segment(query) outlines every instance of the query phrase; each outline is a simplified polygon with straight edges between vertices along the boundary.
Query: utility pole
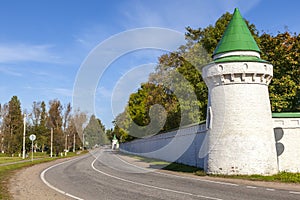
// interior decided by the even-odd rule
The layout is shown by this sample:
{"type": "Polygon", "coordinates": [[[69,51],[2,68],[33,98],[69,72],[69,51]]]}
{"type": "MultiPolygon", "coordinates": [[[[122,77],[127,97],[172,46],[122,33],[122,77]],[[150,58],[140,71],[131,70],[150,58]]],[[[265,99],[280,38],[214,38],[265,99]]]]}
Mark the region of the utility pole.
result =
{"type": "Polygon", "coordinates": [[[66,134],[65,139],[65,156],[66,156],[69,149],[68,144],[68,136],[70,135],[66,134]]]}
{"type": "Polygon", "coordinates": [[[73,152],[75,152],[75,148],[76,138],[76,136],[74,132],[73,141],[73,152]]]}
{"type": "Polygon", "coordinates": [[[51,128],[51,139],[50,152],[50,157],[54,156],[53,155],[53,128],[51,128]]]}
{"type": "Polygon", "coordinates": [[[82,140],[83,144],[83,150],[86,150],[84,149],[85,145],[85,134],[83,132],[83,142],[82,140]]]}
{"type": "Polygon", "coordinates": [[[26,151],[25,147],[26,137],[25,139],[26,135],[26,114],[24,114],[23,119],[24,128],[23,129],[23,148],[22,159],[25,159],[25,155],[26,151]]]}
{"type": "Polygon", "coordinates": [[[65,153],[67,153],[68,148],[67,146],[68,144],[67,145],[68,141],[67,142],[68,138],[67,140],[68,134],[65,133],[65,153]]]}
{"type": "Polygon", "coordinates": [[[34,154],[33,149],[33,141],[35,140],[32,140],[31,151],[32,151],[31,160],[33,163],[33,152],[34,154]]]}

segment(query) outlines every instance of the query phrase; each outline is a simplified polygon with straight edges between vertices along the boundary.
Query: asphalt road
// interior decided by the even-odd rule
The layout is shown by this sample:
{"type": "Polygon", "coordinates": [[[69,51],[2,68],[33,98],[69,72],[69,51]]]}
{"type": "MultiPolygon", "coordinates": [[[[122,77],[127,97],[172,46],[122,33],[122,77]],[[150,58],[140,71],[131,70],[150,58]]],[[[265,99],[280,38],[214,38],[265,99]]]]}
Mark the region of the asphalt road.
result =
{"type": "Polygon", "coordinates": [[[231,183],[208,180],[204,178],[197,178],[185,177],[169,174],[162,173],[157,171],[149,171],[149,169],[133,165],[123,160],[115,153],[107,149],[102,149],[92,153],[51,167],[45,170],[40,176],[48,186],[70,197],[70,199],[77,199],[94,200],[98,199],[102,200],[132,200],[137,199],[141,200],[166,199],[183,199],[187,200],[191,199],[234,200],[232,199],[245,200],[275,200],[300,199],[300,192],[247,185],[235,184],[231,183]]]}

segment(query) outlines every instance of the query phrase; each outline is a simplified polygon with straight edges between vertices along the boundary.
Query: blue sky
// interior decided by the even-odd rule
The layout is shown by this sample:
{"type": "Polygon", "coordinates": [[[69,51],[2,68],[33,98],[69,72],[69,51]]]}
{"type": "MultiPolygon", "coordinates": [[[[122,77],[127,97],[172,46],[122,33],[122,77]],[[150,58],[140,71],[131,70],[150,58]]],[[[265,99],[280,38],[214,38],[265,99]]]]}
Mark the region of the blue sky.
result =
{"type": "MultiPolygon", "coordinates": [[[[194,28],[204,27],[214,23],[225,11],[233,12],[234,8],[238,7],[245,18],[255,24],[257,28],[275,34],[279,31],[284,31],[286,25],[291,32],[300,33],[300,14],[298,10],[300,3],[295,0],[286,1],[272,0],[233,0],[229,1],[219,0],[208,1],[204,0],[153,0],[149,1],[127,0],[48,0],[29,0],[25,1],[9,0],[1,0],[0,6],[0,104],[7,103],[13,95],[17,95],[21,101],[23,109],[30,111],[33,101],[48,101],[52,99],[59,99],[64,105],[72,101],[74,83],[80,68],[85,59],[96,46],[112,36],[135,28],[152,27],[158,27],[171,29],[184,33],[185,27],[190,26],[194,28]]],[[[128,84],[128,94],[138,87],[139,83],[147,80],[147,74],[153,70],[158,57],[164,51],[144,49],[145,50],[132,52],[114,60],[101,78],[95,91],[95,113],[104,123],[108,127],[112,127],[111,122],[116,114],[122,111],[127,97],[123,97],[122,101],[118,100],[119,84],[128,84]],[[122,81],[122,77],[127,77],[129,81],[122,81]]]]}

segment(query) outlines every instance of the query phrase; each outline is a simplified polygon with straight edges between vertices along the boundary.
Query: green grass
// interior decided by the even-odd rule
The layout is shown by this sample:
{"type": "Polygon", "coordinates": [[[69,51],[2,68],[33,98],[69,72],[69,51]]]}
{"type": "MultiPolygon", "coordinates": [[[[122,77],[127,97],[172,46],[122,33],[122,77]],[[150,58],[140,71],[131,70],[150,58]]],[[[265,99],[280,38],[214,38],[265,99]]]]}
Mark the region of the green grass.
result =
{"type": "Polygon", "coordinates": [[[3,157],[13,157],[11,155],[4,153],[0,153],[0,158],[3,157]]]}
{"type": "Polygon", "coordinates": [[[16,162],[22,160],[22,158],[18,157],[0,157],[0,164],[11,163],[12,162],[16,162]]]}
{"type": "MultiPolygon", "coordinates": [[[[34,156],[38,157],[41,159],[34,160],[31,163],[31,155],[27,158],[28,162],[19,163],[15,163],[10,165],[0,166],[0,199],[11,199],[11,197],[8,190],[8,183],[9,179],[13,174],[16,170],[27,167],[33,166],[33,165],[47,162],[62,158],[72,157],[77,155],[79,155],[74,152],[70,152],[66,155],[68,156],[60,157],[56,157],[50,158],[48,154],[40,153],[34,154],[34,156]]],[[[22,158],[16,157],[1,157],[0,155],[0,163],[2,162],[3,163],[14,162],[22,160],[22,158]]],[[[87,151],[83,151],[80,155],[81,155],[88,152],[87,151]]]]}
{"type": "Polygon", "coordinates": [[[179,172],[190,173],[195,174],[200,176],[201,175],[206,175],[204,171],[199,168],[195,167],[182,164],[176,163],[172,163],[162,169],[167,170],[179,172]]]}
{"type": "Polygon", "coordinates": [[[132,156],[130,157],[132,157],[139,160],[143,162],[150,163],[152,165],[168,165],[171,163],[169,162],[168,162],[156,159],[143,157],[138,156],[134,155],[132,156]]]}
{"type": "Polygon", "coordinates": [[[265,181],[274,182],[293,183],[300,183],[300,173],[281,172],[277,174],[269,176],[257,175],[209,175],[205,173],[205,171],[199,168],[194,167],[186,165],[175,163],[171,163],[171,164],[163,168],[163,169],[173,171],[189,173],[192,173],[198,176],[202,176],[219,177],[228,178],[241,179],[255,181],[265,181]]]}
{"type": "Polygon", "coordinates": [[[281,172],[277,174],[269,176],[257,175],[209,175],[205,173],[205,171],[199,168],[194,167],[176,163],[173,163],[162,169],[173,171],[181,172],[192,173],[198,176],[202,176],[219,177],[228,178],[241,179],[255,181],[265,181],[274,182],[293,183],[300,183],[300,173],[281,172]]]}
{"type": "Polygon", "coordinates": [[[255,181],[266,181],[273,182],[294,183],[300,183],[300,173],[281,172],[277,174],[271,176],[255,175],[210,175],[206,174],[204,170],[199,168],[182,164],[166,162],[157,159],[147,158],[139,156],[126,154],[126,155],[142,161],[145,162],[150,163],[152,167],[153,166],[157,165],[162,166],[162,169],[165,170],[180,172],[189,173],[194,174],[198,176],[204,176],[217,177],[228,178],[241,179],[255,181]]]}
{"type": "MultiPolygon", "coordinates": [[[[180,172],[188,173],[192,173],[200,176],[201,175],[206,175],[204,171],[196,167],[194,167],[182,164],[168,162],[156,159],[143,157],[141,156],[126,154],[125,155],[139,160],[143,162],[149,163],[152,168],[157,168],[165,170],[180,172]]],[[[124,154],[123,152],[122,154],[124,154]]]]}
{"type": "Polygon", "coordinates": [[[300,183],[300,173],[281,172],[280,173],[273,175],[269,176],[257,175],[209,175],[211,176],[228,178],[241,179],[249,180],[254,181],[263,181],[274,182],[293,183],[300,183]]]}

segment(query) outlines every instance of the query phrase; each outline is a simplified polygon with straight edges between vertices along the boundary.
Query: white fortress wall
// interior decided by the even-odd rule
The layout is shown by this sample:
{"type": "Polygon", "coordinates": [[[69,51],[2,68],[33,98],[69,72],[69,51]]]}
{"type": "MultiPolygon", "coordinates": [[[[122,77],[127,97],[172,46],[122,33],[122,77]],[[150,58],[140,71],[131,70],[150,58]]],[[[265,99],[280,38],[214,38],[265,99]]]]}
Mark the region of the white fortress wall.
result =
{"type": "MultiPolygon", "coordinates": [[[[278,160],[278,167],[279,171],[296,172],[300,172],[300,118],[274,118],[272,119],[274,130],[274,144],[276,143],[277,156],[278,160]]],[[[176,160],[177,163],[180,163],[201,168],[205,168],[206,163],[205,158],[199,158],[199,152],[204,140],[207,135],[206,125],[204,124],[187,127],[182,129],[181,128],[182,134],[180,135],[184,140],[194,138],[191,144],[179,159],[176,160]]],[[[169,132],[146,138],[140,139],[125,143],[121,143],[120,147],[120,151],[126,152],[132,154],[140,155],[144,156],[146,152],[154,152],[159,149],[161,149],[168,144],[176,137],[177,131],[178,130],[169,132]]],[[[162,160],[171,161],[172,155],[171,157],[172,152],[167,152],[164,154],[154,153],[150,157],[162,160]]],[[[176,149],[185,149],[180,146],[175,146],[176,149]]]]}
{"type": "Polygon", "coordinates": [[[206,124],[202,124],[198,125],[194,125],[186,127],[176,130],[161,134],[146,138],[139,139],[129,142],[120,144],[120,151],[132,154],[163,160],[167,161],[180,163],[201,168],[204,168],[204,158],[199,158],[199,152],[205,138],[206,134],[206,124]]]}
{"type": "Polygon", "coordinates": [[[296,172],[300,172],[300,118],[273,118],[274,135],[275,135],[278,164],[279,171],[296,172]]]}

